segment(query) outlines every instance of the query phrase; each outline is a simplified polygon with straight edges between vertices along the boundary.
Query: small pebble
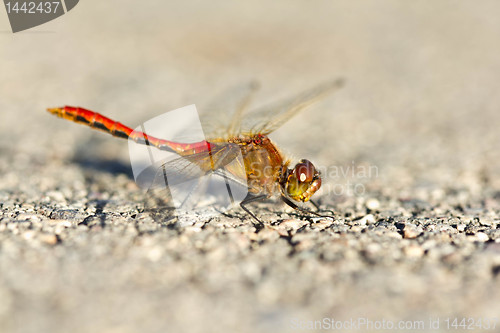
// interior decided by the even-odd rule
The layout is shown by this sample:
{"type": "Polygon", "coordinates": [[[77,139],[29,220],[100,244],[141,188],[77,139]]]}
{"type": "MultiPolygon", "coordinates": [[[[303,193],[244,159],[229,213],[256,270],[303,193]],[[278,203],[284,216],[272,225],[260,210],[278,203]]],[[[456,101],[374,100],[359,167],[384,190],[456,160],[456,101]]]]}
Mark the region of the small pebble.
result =
{"type": "Polygon", "coordinates": [[[25,240],[29,240],[33,239],[36,234],[35,231],[31,230],[27,231],[22,234],[22,236],[25,240]]]}
{"type": "Polygon", "coordinates": [[[38,216],[34,214],[25,213],[21,213],[15,218],[19,221],[28,221],[37,222],[41,221],[41,218],[38,216]]]}
{"type": "Polygon", "coordinates": [[[476,239],[481,242],[485,242],[489,240],[489,236],[485,233],[483,232],[479,232],[475,234],[476,239]]]}
{"type": "Polygon", "coordinates": [[[267,227],[266,227],[260,231],[257,235],[258,235],[258,239],[262,241],[273,241],[279,238],[280,236],[280,234],[275,230],[271,228],[267,227]]]}
{"type": "Polygon", "coordinates": [[[417,245],[410,245],[404,249],[404,253],[409,257],[418,258],[422,257],[424,253],[425,252],[423,248],[417,245]]]}
{"type": "Polygon", "coordinates": [[[281,223],[280,226],[289,231],[295,232],[296,231],[306,224],[308,223],[306,222],[301,220],[293,219],[288,219],[290,220],[286,220],[281,223]]]}
{"type": "Polygon", "coordinates": [[[366,208],[370,209],[371,210],[377,210],[380,206],[380,204],[378,200],[374,198],[371,198],[367,200],[365,204],[366,208]]]}
{"type": "Polygon", "coordinates": [[[369,255],[373,255],[381,251],[381,246],[379,244],[375,243],[370,243],[365,249],[365,253],[369,255]]]}
{"type": "Polygon", "coordinates": [[[354,232],[360,232],[365,228],[359,225],[355,225],[351,227],[351,231],[354,232]]]}
{"type": "Polygon", "coordinates": [[[162,248],[159,246],[154,246],[154,247],[150,249],[147,253],[147,257],[150,261],[155,262],[162,258],[163,252],[162,248]]]}
{"type": "Polygon", "coordinates": [[[362,225],[372,224],[376,222],[374,215],[370,214],[366,215],[360,219],[358,221],[359,224],[362,225]]]}
{"type": "Polygon", "coordinates": [[[404,236],[404,238],[409,239],[413,239],[419,236],[421,232],[417,229],[414,225],[406,224],[403,230],[404,236]]]}
{"type": "Polygon", "coordinates": [[[39,236],[39,240],[44,243],[50,245],[54,245],[58,243],[59,239],[56,234],[44,234],[39,236]]]}

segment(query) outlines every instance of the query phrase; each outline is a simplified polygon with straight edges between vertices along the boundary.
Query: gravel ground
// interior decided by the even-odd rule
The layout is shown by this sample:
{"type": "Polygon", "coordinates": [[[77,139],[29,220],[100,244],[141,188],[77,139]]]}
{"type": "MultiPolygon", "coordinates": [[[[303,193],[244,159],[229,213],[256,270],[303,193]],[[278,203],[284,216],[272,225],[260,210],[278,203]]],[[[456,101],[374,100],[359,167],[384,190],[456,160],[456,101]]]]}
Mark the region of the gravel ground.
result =
{"type": "MultiPolygon", "coordinates": [[[[436,1],[432,2],[368,1],[290,1],[237,3],[218,1],[145,3],[127,0],[112,8],[112,3],[83,1],[67,15],[35,29],[12,35],[5,14],[0,21],[0,207],[0,332],[294,332],[326,317],[341,320],[405,321],[415,327],[421,319],[425,325],[420,331],[448,331],[445,318],[488,318],[500,318],[500,155],[498,151],[500,109],[500,26],[498,1],[436,1]],[[257,233],[250,220],[240,209],[230,215],[208,218],[195,213],[184,216],[181,224],[156,221],[140,210],[143,194],[133,181],[125,141],[50,116],[44,108],[66,104],[84,106],[134,126],[168,110],[195,103],[202,109],[217,92],[253,78],[263,83],[257,104],[281,98],[335,77],[344,77],[348,84],[334,96],[287,123],[271,136],[293,159],[307,158],[331,172],[317,198],[322,208],[335,211],[334,219],[303,216],[273,202],[254,205],[257,213],[265,220],[265,228],[257,233]]],[[[371,331],[367,326],[351,331],[371,331]]]]}

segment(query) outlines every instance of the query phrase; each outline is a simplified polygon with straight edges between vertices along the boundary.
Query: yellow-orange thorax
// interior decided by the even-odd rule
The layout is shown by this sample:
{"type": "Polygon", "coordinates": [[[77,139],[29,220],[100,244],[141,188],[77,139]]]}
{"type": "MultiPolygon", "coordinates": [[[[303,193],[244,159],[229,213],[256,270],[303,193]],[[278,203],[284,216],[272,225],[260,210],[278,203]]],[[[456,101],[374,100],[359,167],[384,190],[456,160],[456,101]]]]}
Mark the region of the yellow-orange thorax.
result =
{"type": "Polygon", "coordinates": [[[261,135],[256,135],[251,137],[235,138],[228,140],[232,143],[237,143],[240,147],[245,167],[249,192],[256,194],[262,194],[271,195],[277,191],[279,187],[279,181],[282,174],[290,162],[284,160],[283,156],[267,136],[261,135]]]}

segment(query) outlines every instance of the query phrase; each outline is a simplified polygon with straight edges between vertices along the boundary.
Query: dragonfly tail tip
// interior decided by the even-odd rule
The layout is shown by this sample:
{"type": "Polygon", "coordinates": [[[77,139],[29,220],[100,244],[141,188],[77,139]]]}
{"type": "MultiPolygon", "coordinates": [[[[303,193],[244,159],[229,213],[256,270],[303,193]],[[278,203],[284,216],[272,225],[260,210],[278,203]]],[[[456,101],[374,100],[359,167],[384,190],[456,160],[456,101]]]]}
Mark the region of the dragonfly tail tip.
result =
{"type": "Polygon", "coordinates": [[[56,108],[49,108],[45,109],[48,110],[46,111],[53,114],[58,115],[61,113],[62,109],[63,108],[58,107],[56,108]]]}

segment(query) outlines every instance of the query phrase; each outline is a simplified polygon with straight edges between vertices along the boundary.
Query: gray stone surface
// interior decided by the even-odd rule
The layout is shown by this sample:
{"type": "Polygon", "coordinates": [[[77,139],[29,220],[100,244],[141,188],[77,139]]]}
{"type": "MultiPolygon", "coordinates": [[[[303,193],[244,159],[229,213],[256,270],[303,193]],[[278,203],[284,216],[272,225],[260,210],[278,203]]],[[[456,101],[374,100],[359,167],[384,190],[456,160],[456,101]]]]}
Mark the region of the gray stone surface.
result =
{"type": "Polygon", "coordinates": [[[293,0],[273,2],[139,2],[80,2],[69,14],[33,30],[12,35],[5,15],[0,21],[0,222],[0,332],[294,332],[294,323],[321,319],[422,320],[441,318],[440,330],[445,332],[444,318],[500,317],[500,166],[499,141],[500,26],[498,1],[464,2],[337,1],[307,2],[293,0]],[[156,222],[140,211],[142,194],[131,178],[126,142],[50,116],[43,109],[64,104],[86,106],[133,126],[163,112],[195,102],[201,109],[216,92],[250,79],[259,79],[263,87],[257,104],[288,96],[325,80],[342,76],[348,81],[344,90],[289,122],[271,136],[293,158],[307,158],[331,170],[345,170],[351,165],[377,168],[370,178],[350,175],[327,178],[319,200],[323,208],[336,211],[335,219],[298,215],[279,204],[258,204],[256,209],[266,222],[266,228],[256,233],[248,216],[237,210],[230,216],[210,220],[194,213],[176,225],[156,222]],[[348,184],[363,184],[363,193],[352,195],[348,184]]]}

